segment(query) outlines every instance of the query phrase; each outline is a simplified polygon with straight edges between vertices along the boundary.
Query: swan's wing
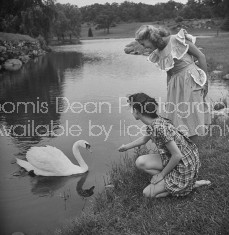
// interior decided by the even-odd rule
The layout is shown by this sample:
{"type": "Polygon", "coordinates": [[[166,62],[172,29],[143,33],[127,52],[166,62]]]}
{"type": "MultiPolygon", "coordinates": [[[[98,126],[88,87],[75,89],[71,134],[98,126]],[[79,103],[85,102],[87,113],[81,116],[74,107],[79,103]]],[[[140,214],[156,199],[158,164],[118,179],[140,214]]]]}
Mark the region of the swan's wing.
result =
{"type": "Polygon", "coordinates": [[[38,169],[45,171],[52,172],[57,174],[61,173],[62,174],[67,171],[69,167],[73,165],[71,161],[66,157],[62,151],[54,147],[50,146],[45,146],[47,147],[33,147],[27,152],[26,157],[29,163],[34,166],[38,169]]]}
{"type": "Polygon", "coordinates": [[[19,166],[25,169],[25,170],[29,172],[30,171],[34,170],[34,168],[29,162],[16,158],[16,161],[19,166]]]}

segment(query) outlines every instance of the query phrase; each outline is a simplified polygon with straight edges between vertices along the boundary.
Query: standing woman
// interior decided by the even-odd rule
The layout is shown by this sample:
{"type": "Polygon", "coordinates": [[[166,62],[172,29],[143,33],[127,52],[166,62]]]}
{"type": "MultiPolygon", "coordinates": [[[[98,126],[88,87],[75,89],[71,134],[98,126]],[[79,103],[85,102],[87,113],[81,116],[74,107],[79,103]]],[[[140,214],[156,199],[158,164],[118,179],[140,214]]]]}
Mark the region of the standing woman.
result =
{"type": "Polygon", "coordinates": [[[198,142],[198,136],[203,136],[205,133],[205,125],[211,124],[210,123],[209,103],[206,102],[206,96],[208,91],[207,72],[207,66],[205,56],[194,44],[196,39],[182,28],[176,35],[170,35],[170,33],[164,29],[155,27],[151,25],[143,25],[136,31],[135,40],[145,47],[153,50],[148,59],[150,61],[156,64],[161,70],[165,70],[167,73],[167,92],[166,115],[179,130],[186,132],[189,137],[196,143],[198,142]],[[198,60],[199,68],[194,61],[194,57],[198,60]]]}

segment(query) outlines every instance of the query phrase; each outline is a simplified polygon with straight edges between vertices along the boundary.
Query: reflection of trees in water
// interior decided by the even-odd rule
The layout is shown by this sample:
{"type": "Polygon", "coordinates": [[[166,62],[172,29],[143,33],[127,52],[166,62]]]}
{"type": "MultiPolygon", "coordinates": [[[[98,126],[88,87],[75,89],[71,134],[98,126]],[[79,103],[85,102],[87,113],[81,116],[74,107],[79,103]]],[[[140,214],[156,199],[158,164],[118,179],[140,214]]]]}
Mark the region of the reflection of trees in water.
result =
{"type": "Polygon", "coordinates": [[[31,177],[32,190],[31,188],[31,190],[34,195],[44,196],[48,195],[52,195],[55,191],[63,187],[68,183],[71,181],[75,181],[80,178],[80,179],[77,183],[76,190],[79,195],[84,197],[88,197],[93,195],[94,194],[93,189],[94,191],[95,186],[90,187],[92,188],[87,189],[83,189],[83,186],[85,182],[88,175],[88,173],[84,173],[86,174],[73,176],[63,177],[45,177],[39,176],[31,177]]]}
{"type": "MultiPolygon", "coordinates": [[[[59,123],[60,115],[57,111],[56,102],[56,97],[60,97],[63,96],[64,71],[69,68],[72,69],[78,69],[82,64],[82,55],[78,53],[51,53],[32,62],[25,65],[20,71],[13,73],[5,73],[4,77],[0,78],[0,104],[5,108],[0,113],[0,123],[8,129],[12,128],[10,134],[23,152],[27,149],[30,142],[35,143],[39,142],[42,139],[41,134],[47,134],[47,126],[51,131],[53,126],[57,126],[59,123]],[[35,128],[39,125],[44,125],[39,128],[35,131],[35,128]]],[[[63,105],[60,100],[57,105],[61,106],[63,105]]]]}

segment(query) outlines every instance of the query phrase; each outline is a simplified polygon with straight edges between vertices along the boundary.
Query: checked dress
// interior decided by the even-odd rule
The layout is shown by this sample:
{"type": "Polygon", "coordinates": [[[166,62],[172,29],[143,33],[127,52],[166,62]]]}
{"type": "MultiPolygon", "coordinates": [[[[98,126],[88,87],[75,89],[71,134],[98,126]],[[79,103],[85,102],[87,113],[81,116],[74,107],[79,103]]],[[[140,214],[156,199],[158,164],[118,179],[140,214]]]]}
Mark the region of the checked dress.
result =
{"type": "Polygon", "coordinates": [[[165,188],[168,192],[174,196],[184,196],[190,193],[192,190],[198,175],[198,172],[201,165],[199,158],[199,155],[197,147],[192,141],[181,132],[178,131],[173,125],[170,120],[166,119],[162,117],[158,116],[158,118],[155,118],[151,125],[147,126],[147,132],[150,136],[152,140],[156,145],[162,160],[163,168],[167,165],[171,157],[171,154],[165,145],[170,141],[175,141],[183,156],[176,167],[168,174],[164,177],[165,184],[165,188]]]}

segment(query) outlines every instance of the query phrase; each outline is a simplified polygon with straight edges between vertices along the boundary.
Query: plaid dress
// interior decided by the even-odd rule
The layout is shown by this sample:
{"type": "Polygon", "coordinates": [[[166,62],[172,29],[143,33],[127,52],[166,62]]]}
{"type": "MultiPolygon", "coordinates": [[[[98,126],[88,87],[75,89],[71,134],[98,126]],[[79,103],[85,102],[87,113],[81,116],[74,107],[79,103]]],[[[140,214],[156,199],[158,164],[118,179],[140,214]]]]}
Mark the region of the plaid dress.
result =
{"type": "Polygon", "coordinates": [[[198,150],[195,144],[187,137],[182,133],[177,130],[173,125],[170,120],[163,118],[159,116],[159,117],[155,119],[150,126],[147,126],[147,132],[150,136],[152,140],[156,144],[157,148],[162,160],[163,168],[167,165],[171,157],[171,154],[165,145],[170,141],[175,141],[183,156],[176,167],[168,174],[164,177],[165,185],[165,189],[171,194],[175,196],[184,196],[188,194],[192,191],[194,184],[197,178],[199,169],[201,165],[199,159],[199,155],[198,150]]]}

